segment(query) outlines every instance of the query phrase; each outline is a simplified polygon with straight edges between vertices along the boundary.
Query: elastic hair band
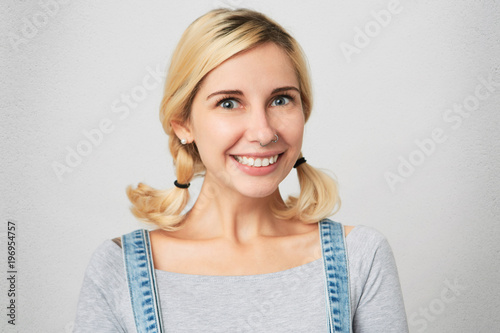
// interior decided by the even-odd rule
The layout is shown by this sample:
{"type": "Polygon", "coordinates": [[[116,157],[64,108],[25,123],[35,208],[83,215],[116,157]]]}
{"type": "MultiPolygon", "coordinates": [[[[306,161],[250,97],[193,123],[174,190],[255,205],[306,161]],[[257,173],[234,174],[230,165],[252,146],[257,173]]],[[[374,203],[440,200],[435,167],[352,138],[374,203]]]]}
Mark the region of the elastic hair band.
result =
{"type": "Polygon", "coordinates": [[[181,184],[176,181],[178,180],[175,180],[174,183],[175,186],[182,189],[186,189],[189,188],[190,184],[190,183],[185,184],[181,184]]]}
{"type": "Polygon", "coordinates": [[[296,168],[307,161],[306,160],[304,157],[302,157],[298,159],[294,165],[293,168],[296,168]]]}

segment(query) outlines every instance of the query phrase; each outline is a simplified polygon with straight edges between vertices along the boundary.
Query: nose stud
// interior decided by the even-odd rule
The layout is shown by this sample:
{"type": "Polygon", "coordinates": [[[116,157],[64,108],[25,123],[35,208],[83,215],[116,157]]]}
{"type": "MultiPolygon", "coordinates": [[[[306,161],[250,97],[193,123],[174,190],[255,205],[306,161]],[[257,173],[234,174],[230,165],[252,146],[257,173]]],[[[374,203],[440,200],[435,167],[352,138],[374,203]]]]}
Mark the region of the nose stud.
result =
{"type": "Polygon", "coordinates": [[[259,142],[260,146],[262,147],[266,146],[272,142],[272,143],[276,143],[279,139],[278,135],[276,134],[274,134],[275,138],[275,140],[272,140],[266,144],[261,144],[263,143],[259,142]]]}

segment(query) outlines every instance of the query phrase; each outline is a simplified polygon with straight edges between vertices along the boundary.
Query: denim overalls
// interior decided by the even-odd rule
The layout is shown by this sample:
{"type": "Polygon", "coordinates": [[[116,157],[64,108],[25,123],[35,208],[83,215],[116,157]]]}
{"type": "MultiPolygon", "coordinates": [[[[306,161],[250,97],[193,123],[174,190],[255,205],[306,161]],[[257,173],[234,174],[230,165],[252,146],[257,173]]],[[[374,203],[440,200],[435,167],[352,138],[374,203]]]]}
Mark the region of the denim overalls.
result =
{"type": "MultiPolygon", "coordinates": [[[[164,331],[152,256],[148,230],[139,229],[128,234],[122,236],[122,246],[128,285],[136,325],[138,333],[160,333],[164,331]]],[[[350,297],[347,256],[345,246],[344,229],[341,224],[327,219],[319,221],[319,229],[322,248],[323,265],[325,274],[326,302],[328,317],[328,328],[330,333],[337,332],[351,332],[350,297]]]]}

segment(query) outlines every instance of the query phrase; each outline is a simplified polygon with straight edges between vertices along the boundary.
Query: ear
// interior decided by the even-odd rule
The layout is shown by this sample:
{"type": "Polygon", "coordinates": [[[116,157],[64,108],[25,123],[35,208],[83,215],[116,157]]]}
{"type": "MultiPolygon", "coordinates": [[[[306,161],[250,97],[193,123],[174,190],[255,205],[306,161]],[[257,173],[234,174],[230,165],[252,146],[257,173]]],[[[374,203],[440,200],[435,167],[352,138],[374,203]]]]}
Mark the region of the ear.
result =
{"type": "Polygon", "coordinates": [[[189,143],[193,142],[194,138],[193,139],[192,131],[189,125],[189,124],[182,123],[178,121],[171,121],[171,124],[172,128],[176,135],[180,140],[184,139],[189,143]]]}

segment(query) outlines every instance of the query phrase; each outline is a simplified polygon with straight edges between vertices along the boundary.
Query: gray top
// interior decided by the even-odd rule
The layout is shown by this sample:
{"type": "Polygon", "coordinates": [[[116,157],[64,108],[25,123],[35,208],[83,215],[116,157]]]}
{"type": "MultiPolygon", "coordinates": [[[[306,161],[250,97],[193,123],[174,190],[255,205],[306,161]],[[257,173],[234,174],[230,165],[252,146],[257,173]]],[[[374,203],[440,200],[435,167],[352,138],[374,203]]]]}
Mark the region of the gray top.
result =
{"type": "MultiPolygon", "coordinates": [[[[165,330],[167,332],[327,332],[326,301],[322,261],[318,260],[283,271],[265,274],[238,276],[213,276],[184,274],[155,270],[156,274],[165,330]]],[[[390,247],[384,236],[375,230],[365,226],[358,226],[352,230],[346,238],[349,265],[353,332],[394,332],[401,333],[408,332],[406,317],[395,261],[390,247]]],[[[111,240],[106,240],[94,253],[86,271],[78,304],[74,332],[136,332],[126,281],[121,248],[111,240]]]]}

